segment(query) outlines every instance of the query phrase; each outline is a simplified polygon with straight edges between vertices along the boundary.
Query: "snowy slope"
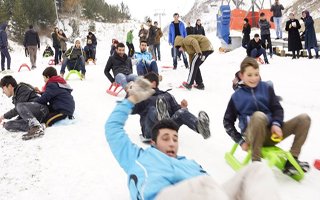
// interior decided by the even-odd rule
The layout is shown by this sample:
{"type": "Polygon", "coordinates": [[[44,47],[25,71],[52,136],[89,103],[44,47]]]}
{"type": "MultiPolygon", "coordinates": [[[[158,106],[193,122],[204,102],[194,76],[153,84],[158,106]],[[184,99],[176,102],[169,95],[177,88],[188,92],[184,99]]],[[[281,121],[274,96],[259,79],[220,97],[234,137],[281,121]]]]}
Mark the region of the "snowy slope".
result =
{"type": "MultiPolygon", "coordinates": [[[[62,124],[48,128],[43,138],[27,141],[21,141],[21,133],[9,133],[0,126],[0,199],[9,200],[29,199],[34,200],[65,200],[129,199],[129,194],[126,184],[126,176],[113,157],[104,136],[104,124],[116,102],[124,96],[114,97],[106,94],[105,90],[110,84],[104,75],[103,70],[109,55],[110,40],[115,37],[123,41],[128,27],[120,25],[116,27],[107,25],[97,24],[98,49],[97,54],[98,61],[96,66],[91,64],[87,67],[86,81],[81,81],[75,78],[68,81],[74,89],[73,94],[76,102],[75,121],[66,121],[62,124]]],[[[234,171],[224,162],[224,153],[230,149],[233,143],[224,130],[222,120],[226,106],[232,92],[231,81],[245,55],[245,51],[241,48],[227,54],[221,54],[216,50],[207,60],[201,68],[206,88],[206,91],[186,91],[176,88],[181,82],[186,80],[188,71],[181,66],[175,71],[166,70],[161,72],[164,78],[160,86],[163,89],[173,88],[172,92],[178,101],[184,98],[188,99],[190,111],[196,114],[201,110],[207,111],[211,119],[212,137],[206,141],[185,126],[180,129],[180,154],[196,160],[212,175],[217,182],[222,183],[234,175],[234,171]]],[[[271,65],[261,65],[261,75],[264,80],[273,80],[276,92],[283,97],[282,104],[285,110],[285,119],[289,119],[301,113],[306,112],[311,116],[313,123],[301,155],[301,159],[313,163],[314,159],[320,159],[319,134],[320,126],[318,122],[320,118],[320,97],[319,60],[281,58],[276,56],[270,60],[271,65]]],[[[273,170],[276,177],[284,200],[314,200],[320,198],[320,172],[313,167],[301,183],[297,183],[276,169],[273,170]]],[[[18,74],[17,70],[21,63],[30,61],[24,57],[22,49],[11,43],[15,50],[12,54],[12,69],[15,71],[13,75],[17,80],[27,82],[35,86],[43,86],[42,71],[47,65],[48,59],[38,58],[38,68],[31,72],[24,70],[18,74]]],[[[138,134],[140,129],[137,116],[130,116],[126,125],[126,129],[131,139],[139,145],[147,147],[140,143],[138,134]]],[[[159,65],[172,65],[169,47],[164,40],[161,47],[163,60],[159,65]]],[[[0,115],[12,107],[11,100],[2,94],[0,98],[0,115]]],[[[221,45],[212,32],[209,36],[216,49],[221,45]]],[[[280,145],[287,150],[290,146],[293,138],[289,138],[280,145]]],[[[136,37],[134,43],[137,49],[138,42],[136,37]]]]}

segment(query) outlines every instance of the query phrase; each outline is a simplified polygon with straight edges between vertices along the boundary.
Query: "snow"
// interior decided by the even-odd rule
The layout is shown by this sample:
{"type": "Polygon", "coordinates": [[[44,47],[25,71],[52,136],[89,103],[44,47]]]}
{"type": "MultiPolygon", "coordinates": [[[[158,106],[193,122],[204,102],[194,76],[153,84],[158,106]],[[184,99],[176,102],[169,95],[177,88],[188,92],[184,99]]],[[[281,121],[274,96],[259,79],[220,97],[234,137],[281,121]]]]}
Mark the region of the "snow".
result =
{"type": "MultiPolygon", "coordinates": [[[[127,25],[114,26],[96,23],[98,43],[97,56],[98,60],[96,65],[91,64],[87,66],[86,80],[81,81],[74,77],[67,82],[74,88],[73,94],[76,102],[75,121],[67,121],[46,129],[45,135],[41,138],[28,141],[21,141],[22,132],[12,133],[0,128],[0,191],[1,199],[6,200],[35,199],[49,200],[62,199],[91,200],[102,199],[129,199],[129,194],[126,183],[127,177],[112,155],[105,138],[104,123],[117,102],[125,96],[122,92],[119,98],[106,94],[106,89],[110,84],[104,74],[104,67],[108,58],[111,39],[116,37],[124,41],[127,25]]],[[[222,183],[232,177],[236,173],[225,163],[224,154],[231,149],[233,142],[225,132],[222,121],[227,104],[232,93],[231,81],[246,53],[241,47],[227,54],[222,54],[217,51],[220,43],[213,32],[208,35],[216,51],[208,58],[201,68],[206,90],[202,91],[195,90],[187,91],[177,88],[181,82],[186,80],[188,72],[185,68],[179,66],[176,71],[166,70],[161,72],[164,78],[160,85],[161,90],[172,88],[171,92],[179,102],[185,98],[189,103],[189,110],[196,115],[200,110],[204,110],[210,115],[212,137],[206,140],[185,126],[180,127],[180,143],[179,154],[196,160],[218,183],[222,183]]],[[[319,60],[302,58],[297,60],[275,56],[270,61],[271,65],[261,65],[261,73],[263,80],[272,80],[275,86],[276,93],[284,98],[281,103],[285,111],[285,119],[287,120],[301,113],[308,113],[312,119],[312,124],[308,138],[303,148],[300,159],[308,162],[312,165],[315,159],[320,159],[319,136],[320,124],[318,123],[320,116],[320,97],[319,60]]],[[[313,167],[300,183],[284,175],[278,169],[273,169],[283,200],[298,200],[303,199],[310,200],[319,199],[320,193],[320,172],[313,167]]],[[[20,82],[26,82],[39,87],[43,86],[42,71],[47,65],[49,59],[40,57],[44,47],[38,55],[38,68],[30,72],[25,69],[17,73],[20,64],[29,62],[29,58],[25,58],[23,49],[14,43],[9,42],[15,51],[11,53],[13,76],[20,82]]],[[[138,116],[130,116],[125,128],[132,140],[140,146],[148,147],[139,141],[139,135],[140,129],[138,116]]],[[[161,41],[162,59],[158,66],[172,65],[169,46],[166,41],[161,41]]],[[[12,107],[11,100],[2,94],[0,98],[0,115],[12,107]]],[[[293,138],[289,138],[281,143],[280,148],[289,149],[293,138]]],[[[138,50],[138,41],[135,37],[134,45],[138,50]]]]}

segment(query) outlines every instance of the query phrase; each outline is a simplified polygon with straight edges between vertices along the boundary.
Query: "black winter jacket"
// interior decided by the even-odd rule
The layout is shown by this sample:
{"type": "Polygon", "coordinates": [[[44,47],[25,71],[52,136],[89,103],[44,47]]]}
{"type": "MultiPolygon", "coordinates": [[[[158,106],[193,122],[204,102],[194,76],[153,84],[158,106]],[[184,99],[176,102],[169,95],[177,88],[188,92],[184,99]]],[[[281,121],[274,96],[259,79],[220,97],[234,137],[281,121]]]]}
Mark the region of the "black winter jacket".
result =
{"type": "Polygon", "coordinates": [[[194,33],[192,34],[200,35],[204,35],[205,37],[205,34],[204,27],[201,25],[196,24],[194,28],[194,33]]]}
{"type": "Polygon", "coordinates": [[[248,43],[247,50],[247,55],[249,56],[251,55],[251,51],[254,49],[255,49],[259,50],[261,47],[266,48],[265,44],[261,42],[263,41],[260,40],[260,38],[258,42],[255,41],[255,39],[253,39],[248,43]]]}
{"type": "MultiPolygon", "coordinates": [[[[19,103],[28,102],[34,102],[38,100],[39,96],[31,85],[24,83],[19,83],[14,89],[14,93],[12,98],[12,102],[15,106],[19,103]]],[[[5,119],[10,119],[18,115],[18,113],[15,108],[12,109],[3,115],[5,119]]]]}
{"type": "Polygon", "coordinates": [[[125,53],[123,57],[121,57],[116,53],[118,52],[114,52],[114,55],[109,57],[104,72],[107,77],[112,84],[115,80],[114,78],[117,74],[121,73],[125,75],[128,75],[133,73],[131,60],[125,53]],[[110,73],[110,71],[111,69],[113,73],[113,77],[110,73]]]}
{"type": "Polygon", "coordinates": [[[24,45],[25,47],[30,46],[38,46],[39,49],[40,47],[40,41],[38,33],[34,30],[32,29],[28,29],[30,30],[26,31],[24,41],[24,45]]]}

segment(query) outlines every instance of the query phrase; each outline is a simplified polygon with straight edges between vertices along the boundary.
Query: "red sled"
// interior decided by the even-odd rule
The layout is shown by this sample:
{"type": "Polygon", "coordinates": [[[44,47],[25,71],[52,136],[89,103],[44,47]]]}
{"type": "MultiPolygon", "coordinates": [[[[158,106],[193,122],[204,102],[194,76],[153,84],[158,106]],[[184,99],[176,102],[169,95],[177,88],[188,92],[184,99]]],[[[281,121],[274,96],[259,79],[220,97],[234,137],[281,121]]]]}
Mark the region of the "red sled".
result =
{"type": "Polygon", "coordinates": [[[30,67],[25,63],[24,63],[21,65],[20,66],[18,71],[19,73],[22,67],[26,67],[29,71],[31,71],[30,67]]]}
{"type": "MultiPolygon", "coordinates": [[[[178,88],[182,88],[180,89],[186,88],[182,85],[184,84],[186,84],[188,83],[184,81],[178,88]]],[[[193,84],[192,87],[193,87],[197,84],[193,84]]]]}
{"type": "Polygon", "coordinates": [[[161,66],[161,68],[170,69],[171,68],[175,68],[172,66],[161,66]]]}
{"type": "Polygon", "coordinates": [[[316,159],[314,163],[314,167],[319,170],[320,170],[320,160],[318,159],[316,159]]]}
{"type": "Polygon", "coordinates": [[[115,84],[117,85],[111,84],[110,86],[106,91],[107,93],[113,96],[118,96],[118,95],[123,89],[120,84],[115,84]]]}

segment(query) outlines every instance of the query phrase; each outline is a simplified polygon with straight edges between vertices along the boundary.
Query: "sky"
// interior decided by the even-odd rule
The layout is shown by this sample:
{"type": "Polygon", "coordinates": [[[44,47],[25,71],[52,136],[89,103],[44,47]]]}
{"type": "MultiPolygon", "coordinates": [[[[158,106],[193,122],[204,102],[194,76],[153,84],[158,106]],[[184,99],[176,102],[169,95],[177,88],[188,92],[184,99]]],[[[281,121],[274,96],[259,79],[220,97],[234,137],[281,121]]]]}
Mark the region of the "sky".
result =
{"type": "MultiPolygon", "coordinates": [[[[185,14],[190,10],[193,5],[195,1],[193,0],[154,0],[123,0],[123,1],[126,5],[128,5],[130,12],[133,18],[135,18],[139,20],[143,20],[145,16],[147,16],[151,17],[153,21],[160,21],[159,17],[154,17],[154,13],[158,12],[159,13],[165,13],[165,16],[162,17],[161,21],[164,25],[166,21],[170,21],[174,18],[172,17],[173,13],[177,12],[181,15],[185,14]]],[[[107,3],[112,4],[121,4],[122,0],[106,0],[107,3]]]]}

